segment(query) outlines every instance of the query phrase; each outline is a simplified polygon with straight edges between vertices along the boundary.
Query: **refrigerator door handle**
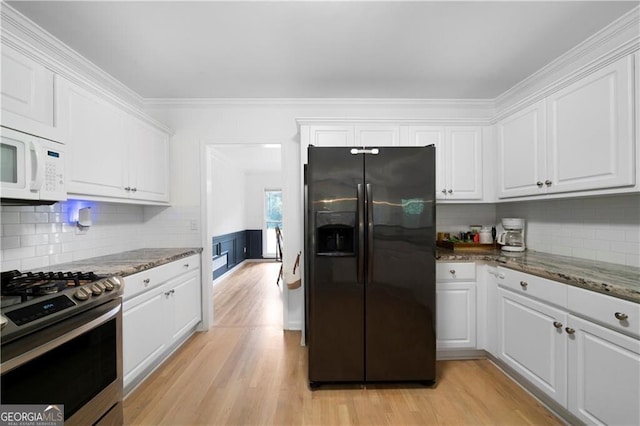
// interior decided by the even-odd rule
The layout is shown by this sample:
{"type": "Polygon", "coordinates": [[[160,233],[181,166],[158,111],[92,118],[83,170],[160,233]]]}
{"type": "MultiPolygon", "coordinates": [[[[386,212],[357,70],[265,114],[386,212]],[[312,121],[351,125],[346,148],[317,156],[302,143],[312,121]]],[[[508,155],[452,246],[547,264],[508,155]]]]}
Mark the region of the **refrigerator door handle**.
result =
{"type": "Polygon", "coordinates": [[[373,242],[373,204],[372,185],[368,183],[366,185],[366,190],[367,234],[367,282],[371,282],[373,274],[373,249],[374,251],[373,242]]]}
{"type": "Polygon", "coordinates": [[[357,208],[358,238],[357,263],[358,261],[357,270],[357,283],[361,285],[363,284],[364,267],[364,256],[363,252],[364,248],[364,208],[363,185],[358,183],[357,188],[357,208]]]}
{"type": "Polygon", "coordinates": [[[378,148],[366,149],[367,148],[360,149],[356,148],[352,148],[349,152],[353,155],[364,154],[370,154],[375,155],[379,154],[379,150],[378,148]]]}

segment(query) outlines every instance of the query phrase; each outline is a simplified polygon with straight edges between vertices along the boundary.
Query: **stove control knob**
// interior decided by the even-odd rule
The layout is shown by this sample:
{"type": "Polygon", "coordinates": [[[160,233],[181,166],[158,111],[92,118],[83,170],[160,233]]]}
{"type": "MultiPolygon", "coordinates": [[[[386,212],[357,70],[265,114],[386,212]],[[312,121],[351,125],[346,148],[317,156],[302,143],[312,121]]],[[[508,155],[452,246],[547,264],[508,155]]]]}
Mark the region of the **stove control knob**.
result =
{"type": "Polygon", "coordinates": [[[98,282],[94,284],[99,287],[102,291],[105,291],[106,290],[106,286],[105,286],[103,281],[98,281],[98,282]]]}
{"type": "Polygon", "coordinates": [[[108,280],[113,286],[115,290],[118,290],[124,287],[124,279],[118,276],[114,276],[108,279],[108,280]]]}
{"type": "Polygon", "coordinates": [[[96,296],[101,295],[103,292],[102,288],[96,283],[96,284],[91,285],[90,289],[93,295],[96,296]]]}
{"type": "Polygon", "coordinates": [[[114,285],[109,278],[101,283],[105,286],[105,291],[111,291],[115,289],[114,285]]]}
{"type": "Polygon", "coordinates": [[[91,296],[91,292],[90,292],[85,289],[81,287],[77,289],[74,293],[74,297],[79,300],[81,301],[85,301],[86,300],[91,296]]]}

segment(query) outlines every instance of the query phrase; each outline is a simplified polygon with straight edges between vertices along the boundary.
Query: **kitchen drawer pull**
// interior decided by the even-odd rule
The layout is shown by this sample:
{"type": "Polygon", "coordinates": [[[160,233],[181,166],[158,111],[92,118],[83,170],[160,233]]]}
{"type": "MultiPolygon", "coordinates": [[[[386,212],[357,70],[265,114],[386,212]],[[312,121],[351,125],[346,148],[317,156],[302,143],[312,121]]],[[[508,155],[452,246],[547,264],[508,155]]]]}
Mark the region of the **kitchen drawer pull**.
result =
{"type": "Polygon", "coordinates": [[[542,187],[543,186],[543,182],[541,181],[537,181],[536,184],[538,187],[542,187]]]}
{"type": "Polygon", "coordinates": [[[526,289],[528,285],[529,284],[525,281],[520,281],[520,284],[523,289],[526,289]]]}
{"type": "Polygon", "coordinates": [[[553,325],[554,327],[558,329],[561,329],[563,326],[563,324],[559,322],[555,321],[554,320],[553,325]]]}
{"type": "Polygon", "coordinates": [[[573,335],[575,333],[575,329],[568,327],[566,327],[565,330],[568,333],[566,334],[573,335]]]}
{"type": "Polygon", "coordinates": [[[171,291],[166,291],[168,292],[164,292],[164,295],[168,297],[169,296],[171,295],[171,291]]]}
{"type": "Polygon", "coordinates": [[[450,194],[452,194],[453,190],[452,192],[452,189],[449,189],[447,192],[450,194]]]}
{"type": "Polygon", "coordinates": [[[547,180],[545,180],[545,185],[550,186],[551,186],[552,182],[553,181],[547,180]]]}
{"type": "Polygon", "coordinates": [[[455,274],[456,272],[456,270],[455,269],[451,269],[449,272],[452,274],[455,274]]]}
{"type": "Polygon", "coordinates": [[[131,188],[132,193],[133,192],[136,192],[137,190],[137,188],[133,187],[135,188],[131,188]]]}
{"type": "Polygon", "coordinates": [[[143,282],[145,285],[146,286],[150,283],[150,279],[148,278],[147,278],[143,280],[143,282]]]}
{"type": "Polygon", "coordinates": [[[128,192],[129,191],[131,191],[131,187],[125,187],[124,190],[128,192]]]}
{"type": "Polygon", "coordinates": [[[620,312],[616,312],[614,315],[616,319],[621,320],[619,321],[624,321],[628,319],[628,315],[620,312]]]}
{"type": "Polygon", "coordinates": [[[188,268],[189,268],[190,264],[189,266],[189,263],[187,263],[183,265],[183,267],[188,268]]]}
{"type": "Polygon", "coordinates": [[[443,189],[441,192],[444,194],[446,194],[447,190],[446,192],[446,189],[443,189]]]}

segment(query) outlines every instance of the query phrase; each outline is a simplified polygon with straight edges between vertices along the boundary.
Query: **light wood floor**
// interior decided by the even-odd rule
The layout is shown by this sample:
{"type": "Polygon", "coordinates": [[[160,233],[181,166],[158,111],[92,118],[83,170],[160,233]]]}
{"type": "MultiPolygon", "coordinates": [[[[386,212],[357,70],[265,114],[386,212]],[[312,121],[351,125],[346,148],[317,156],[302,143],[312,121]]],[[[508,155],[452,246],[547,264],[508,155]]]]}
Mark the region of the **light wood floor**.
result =
{"type": "Polygon", "coordinates": [[[273,263],[250,263],[214,288],[215,324],[210,331],[196,334],[141,385],[125,399],[124,408],[126,425],[351,425],[553,425],[561,423],[530,396],[486,360],[438,362],[437,386],[433,388],[386,386],[358,386],[321,388],[313,392],[308,389],[306,375],[306,349],[300,346],[300,332],[282,332],[282,305],[275,279],[280,265],[273,263]]]}

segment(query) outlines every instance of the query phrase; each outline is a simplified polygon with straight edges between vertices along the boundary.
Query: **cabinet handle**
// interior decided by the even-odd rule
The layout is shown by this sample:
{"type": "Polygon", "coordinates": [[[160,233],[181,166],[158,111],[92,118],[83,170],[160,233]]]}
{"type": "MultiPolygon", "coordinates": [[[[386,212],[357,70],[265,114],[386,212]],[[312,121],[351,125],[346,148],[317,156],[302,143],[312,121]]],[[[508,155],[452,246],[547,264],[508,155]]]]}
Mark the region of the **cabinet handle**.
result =
{"type": "Polygon", "coordinates": [[[616,312],[614,315],[616,319],[621,320],[619,321],[624,321],[628,319],[628,315],[624,313],[616,312]]]}
{"type": "Polygon", "coordinates": [[[132,193],[133,192],[136,192],[137,190],[137,188],[133,187],[135,188],[131,188],[132,193]]]}
{"type": "Polygon", "coordinates": [[[543,186],[543,182],[542,181],[538,181],[537,180],[536,185],[541,188],[543,186]]]}
{"type": "Polygon", "coordinates": [[[188,268],[189,266],[188,262],[187,264],[184,264],[183,266],[184,268],[188,268]]]}
{"type": "Polygon", "coordinates": [[[143,282],[145,286],[145,287],[149,285],[150,281],[150,279],[148,278],[146,279],[144,279],[143,282]]]}
{"type": "Polygon", "coordinates": [[[164,295],[168,297],[169,295],[170,297],[171,291],[166,291],[168,292],[164,292],[164,295]]]}
{"type": "Polygon", "coordinates": [[[171,292],[169,293],[174,294],[175,293],[175,289],[173,289],[169,291],[171,292]]]}
{"type": "Polygon", "coordinates": [[[498,278],[503,279],[505,278],[505,274],[501,273],[498,273],[498,278]]]}
{"type": "Polygon", "coordinates": [[[450,194],[452,194],[453,190],[452,192],[452,189],[449,189],[447,192],[450,194]]]}
{"type": "Polygon", "coordinates": [[[523,289],[526,289],[528,285],[529,284],[525,281],[520,281],[520,284],[523,289]]]}
{"type": "Polygon", "coordinates": [[[131,187],[125,187],[124,190],[128,192],[131,191],[131,187]]]}
{"type": "Polygon", "coordinates": [[[447,190],[446,192],[446,189],[443,189],[441,192],[444,194],[446,194],[447,190]]]}
{"type": "Polygon", "coordinates": [[[455,274],[456,273],[455,269],[453,269],[449,271],[451,274],[455,274]]]}
{"type": "Polygon", "coordinates": [[[546,181],[544,182],[546,186],[550,186],[552,185],[552,181],[548,180],[544,180],[546,181]]]}
{"type": "Polygon", "coordinates": [[[555,321],[554,320],[553,325],[556,329],[561,329],[563,325],[562,323],[555,321]]]}
{"type": "Polygon", "coordinates": [[[573,335],[575,333],[575,329],[568,327],[566,327],[565,330],[568,333],[566,334],[573,335]]]}

